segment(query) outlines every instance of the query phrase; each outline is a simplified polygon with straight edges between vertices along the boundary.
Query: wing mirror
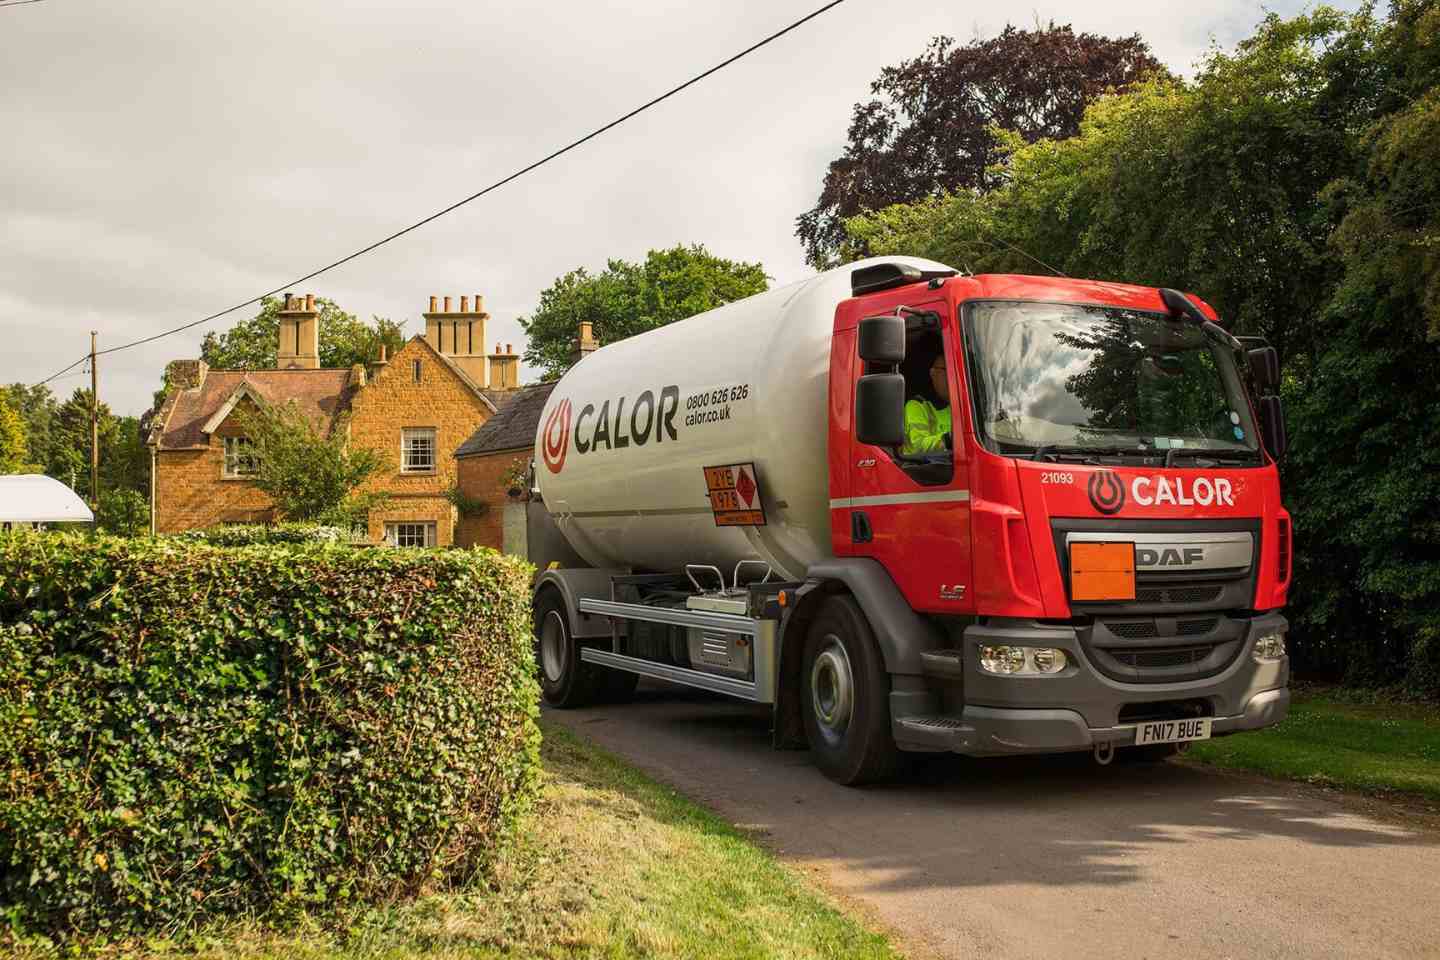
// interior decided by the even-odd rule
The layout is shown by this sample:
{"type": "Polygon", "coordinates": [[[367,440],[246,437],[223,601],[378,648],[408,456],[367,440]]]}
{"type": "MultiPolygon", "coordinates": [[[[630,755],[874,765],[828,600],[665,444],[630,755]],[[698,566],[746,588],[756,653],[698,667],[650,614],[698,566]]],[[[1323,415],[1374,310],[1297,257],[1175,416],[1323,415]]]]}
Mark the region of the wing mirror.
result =
{"type": "Polygon", "coordinates": [[[881,365],[898,365],[904,361],[906,354],[906,327],[904,317],[898,313],[864,318],[858,323],[857,351],[860,358],[867,363],[881,365]]]}
{"type": "Polygon", "coordinates": [[[1282,402],[1278,396],[1268,395],[1260,398],[1259,409],[1265,446],[1272,458],[1278,463],[1284,460],[1288,446],[1288,438],[1282,402]]]}
{"type": "Polygon", "coordinates": [[[1277,351],[1274,347],[1267,346],[1247,350],[1247,358],[1253,381],[1262,392],[1270,392],[1276,390],[1280,383],[1280,368],[1277,351]]]}
{"type": "Polygon", "coordinates": [[[878,446],[901,446],[905,440],[905,379],[900,373],[875,373],[861,376],[857,384],[855,404],[855,436],[861,443],[878,446]]]}

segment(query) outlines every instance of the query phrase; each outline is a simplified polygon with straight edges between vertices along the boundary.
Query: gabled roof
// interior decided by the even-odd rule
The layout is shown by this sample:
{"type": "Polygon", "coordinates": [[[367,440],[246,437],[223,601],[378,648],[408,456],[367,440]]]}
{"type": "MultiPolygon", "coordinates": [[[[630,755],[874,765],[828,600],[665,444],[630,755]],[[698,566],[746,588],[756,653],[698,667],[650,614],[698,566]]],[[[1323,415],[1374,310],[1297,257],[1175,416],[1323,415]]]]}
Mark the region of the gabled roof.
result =
{"type": "Polygon", "coordinates": [[[166,402],[161,418],[151,435],[159,450],[180,450],[208,447],[209,433],[225,419],[216,415],[229,404],[231,411],[243,396],[248,394],[269,405],[282,405],[291,400],[319,428],[328,433],[338,417],[346,408],[354,388],[349,369],[290,369],[286,370],[209,370],[200,386],[176,391],[166,402]]]}
{"type": "MultiPolygon", "coordinates": [[[[491,414],[496,413],[497,407],[483,388],[479,385],[451,358],[440,352],[421,335],[415,335],[410,342],[423,345],[434,357],[443,362],[445,366],[453,372],[482,402],[491,414]]],[[[398,358],[400,351],[394,356],[398,358]]]]}
{"type": "Polygon", "coordinates": [[[0,522],[42,523],[63,522],[94,522],[93,513],[73,490],[60,481],[44,475],[0,475],[0,522]]]}
{"type": "Polygon", "coordinates": [[[557,381],[551,381],[520,388],[497,412],[457,449],[455,456],[459,458],[500,451],[511,451],[532,448],[543,408],[557,381]]]}

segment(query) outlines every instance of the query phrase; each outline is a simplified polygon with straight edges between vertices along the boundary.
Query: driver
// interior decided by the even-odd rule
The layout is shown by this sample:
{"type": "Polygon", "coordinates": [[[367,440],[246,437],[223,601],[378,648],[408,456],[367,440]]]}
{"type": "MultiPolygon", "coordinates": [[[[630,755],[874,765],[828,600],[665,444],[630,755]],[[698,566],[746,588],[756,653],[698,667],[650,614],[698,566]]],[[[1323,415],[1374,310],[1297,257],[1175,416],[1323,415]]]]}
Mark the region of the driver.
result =
{"type": "Polygon", "coordinates": [[[918,391],[905,405],[905,441],[901,449],[902,456],[952,450],[952,418],[947,370],[943,350],[938,343],[934,347],[935,353],[929,368],[929,383],[934,400],[918,391]]]}

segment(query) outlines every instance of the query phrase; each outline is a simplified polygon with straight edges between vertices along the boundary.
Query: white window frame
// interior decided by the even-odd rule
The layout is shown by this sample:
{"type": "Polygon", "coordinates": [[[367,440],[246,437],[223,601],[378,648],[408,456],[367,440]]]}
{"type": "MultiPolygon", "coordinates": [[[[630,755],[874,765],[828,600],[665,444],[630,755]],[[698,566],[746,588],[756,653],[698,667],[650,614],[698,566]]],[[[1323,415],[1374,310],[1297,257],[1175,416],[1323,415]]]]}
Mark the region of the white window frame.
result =
{"type": "Polygon", "coordinates": [[[433,521],[391,521],[384,524],[384,542],[391,547],[436,547],[437,524],[433,521]]]}
{"type": "Polygon", "coordinates": [[[242,448],[249,448],[253,451],[254,444],[248,437],[238,436],[225,436],[223,440],[223,453],[222,476],[231,479],[246,479],[254,476],[258,473],[259,459],[254,453],[244,453],[242,448]]]}
{"type": "Polygon", "coordinates": [[[431,427],[418,427],[414,428],[401,428],[400,456],[401,472],[407,474],[434,474],[438,468],[438,429],[431,427]],[[411,458],[412,453],[411,442],[422,440],[428,441],[429,451],[429,465],[416,465],[411,458]]]}

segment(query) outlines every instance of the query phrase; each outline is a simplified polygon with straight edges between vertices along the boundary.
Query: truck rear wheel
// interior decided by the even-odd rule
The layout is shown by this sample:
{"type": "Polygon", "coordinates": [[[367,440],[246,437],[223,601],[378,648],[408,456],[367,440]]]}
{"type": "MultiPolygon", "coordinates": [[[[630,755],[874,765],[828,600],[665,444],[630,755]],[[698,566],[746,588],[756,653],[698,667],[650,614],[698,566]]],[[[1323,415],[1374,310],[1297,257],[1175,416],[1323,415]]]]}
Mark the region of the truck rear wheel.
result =
{"type": "Polygon", "coordinates": [[[871,628],[853,598],[838,595],[824,601],[807,635],[802,672],[802,711],[807,739],[817,766],[830,778],[847,786],[890,779],[901,767],[901,755],[892,736],[889,711],[889,679],[871,628]]]}
{"type": "Polygon", "coordinates": [[[589,705],[599,699],[605,679],[600,667],[580,661],[579,645],[571,635],[564,600],[554,588],[548,588],[535,599],[534,608],[535,657],[543,697],[548,704],[562,708],[571,708],[589,705]]]}

